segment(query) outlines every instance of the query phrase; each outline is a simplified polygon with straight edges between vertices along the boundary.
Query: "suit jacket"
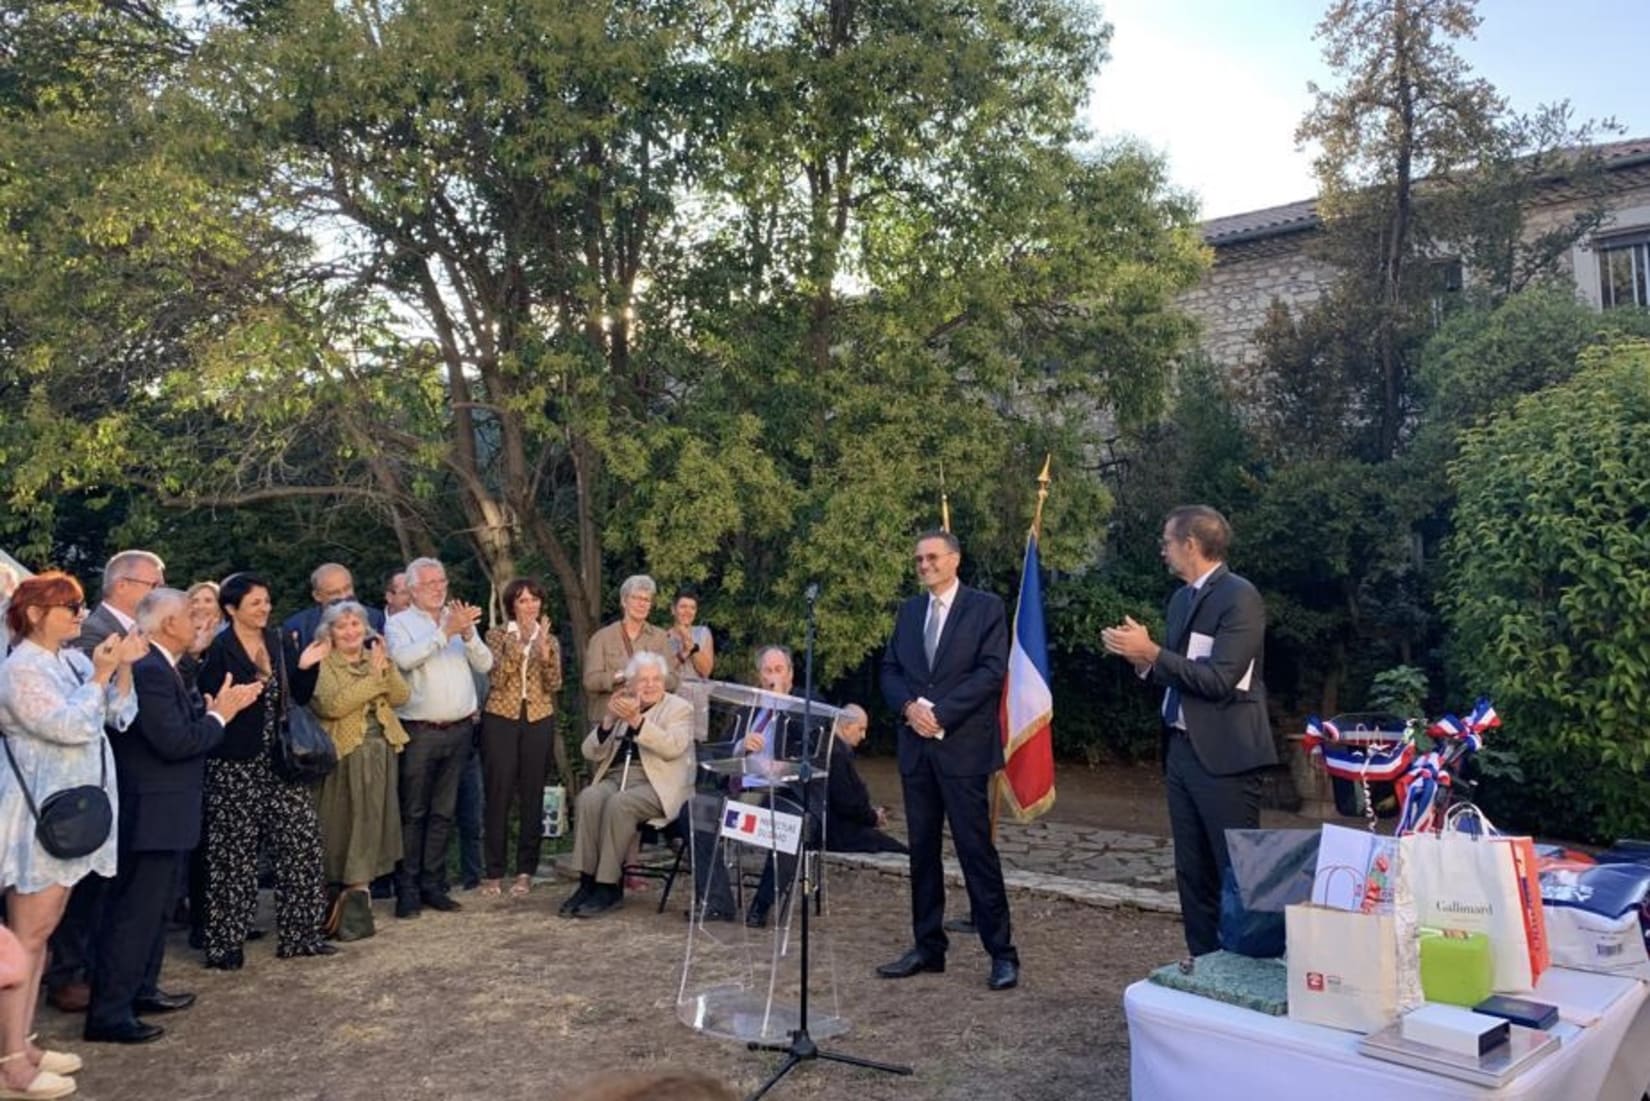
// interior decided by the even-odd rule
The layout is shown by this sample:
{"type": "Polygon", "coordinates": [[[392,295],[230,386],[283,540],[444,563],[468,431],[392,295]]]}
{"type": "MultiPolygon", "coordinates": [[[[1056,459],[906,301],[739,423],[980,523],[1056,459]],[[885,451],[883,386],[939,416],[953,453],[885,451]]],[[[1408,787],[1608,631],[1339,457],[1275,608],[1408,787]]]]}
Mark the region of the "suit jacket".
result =
{"type": "MultiPolygon", "coordinates": [[[[215,637],[203,656],[197,685],[202,692],[215,695],[230,673],[237,683],[246,683],[263,676],[230,626],[215,637]]],[[[237,714],[228,725],[224,740],[215,755],[226,759],[251,760],[264,750],[263,732],[266,713],[273,694],[278,702],[279,695],[266,690],[255,702],[237,714]]],[[[298,652],[287,635],[270,634],[267,644],[272,661],[285,661],[286,684],[291,688],[290,707],[309,703],[318,678],[318,665],[306,670],[297,669],[298,652]]]]}
{"type": "Polygon", "coordinates": [[[868,791],[853,762],[853,749],[844,742],[839,742],[831,751],[826,791],[827,799],[826,832],[828,849],[841,849],[841,844],[863,830],[877,828],[877,816],[868,791]]]}
{"type": "MultiPolygon", "coordinates": [[[[640,765],[659,798],[663,809],[663,816],[652,823],[657,827],[674,819],[692,792],[695,768],[693,708],[691,702],[667,692],[646,715],[635,737],[640,765]]],[[[596,723],[582,744],[583,756],[596,765],[591,784],[600,782],[616,759],[626,728],[618,724],[604,742],[600,737],[600,726],[596,723]]]]}
{"type": "Polygon", "coordinates": [[[1212,775],[1231,775],[1278,763],[1267,710],[1263,673],[1265,617],[1263,600],[1253,585],[1221,564],[1197,592],[1185,585],[1170,599],[1164,643],[1150,673],[1155,684],[1179,688],[1188,736],[1201,764],[1212,775]],[[1212,637],[1211,653],[1194,661],[1186,657],[1193,632],[1212,637]],[[1247,674],[1248,686],[1238,687],[1247,674]]]}
{"type": "Polygon", "coordinates": [[[120,794],[119,842],[124,851],[188,851],[200,841],[205,759],[223,740],[224,728],[216,718],[208,716],[200,693],[189,687],[159,648],[153,648],[132,667],[138,717],[128,731],[111,740],[120,794]]]}
{"type": "MultiPolygon", "coordinates": [[[[311,603],[309,607],[287,618],[281,625],[281,632],[285,640],[292,641],[295,633],[297,637],[296,646],[300,651],[314,641],[324,609],[321,605],[311,603]]],[[[382,610],[366,605],[367,625],[373,632],[383,635],[387,618],[382,610]]]]}
{"type": "Polygon", "coordinates": [[[125,634],[126,630],[105,603],[100,604],[90,612],[82,623],[80,635],[68,644],[89,657],[92,651],[111,634],[125,634]]]}
{"type": "Polygon", "coordinates": [[[990,775],[1004,765],[999,707],[1009,652],[1008,632],[1003,602],[994,595],[959,584],[930,668],[924,649],[923,634],[930,598],[926,593],[906,600],[897,611],[894,629],[883,658],[881,684],[886,704],[901,715],[906,704],[920,697],[929,700],[945,733],[944,740],[920,738],[902,718],[898,725],[897,748],[901,773],[913,773],[926,754],[941,774],[956,776],[990,775]]]}

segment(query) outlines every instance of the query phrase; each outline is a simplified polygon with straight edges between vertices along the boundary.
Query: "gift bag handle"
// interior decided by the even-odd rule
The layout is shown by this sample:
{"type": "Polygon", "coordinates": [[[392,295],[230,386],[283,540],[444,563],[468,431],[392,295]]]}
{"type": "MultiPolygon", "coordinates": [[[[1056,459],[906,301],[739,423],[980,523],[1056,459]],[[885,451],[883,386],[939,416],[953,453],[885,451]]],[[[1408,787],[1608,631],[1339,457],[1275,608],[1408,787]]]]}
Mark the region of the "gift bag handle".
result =
{"type": "Polygon", "coordinates": [[[1334,880],[1336,872],[1345,872],[1352,880],[1352,896],[1355,901],[1361,901],[1366,888],[1366,880],[1364,875],[1351,865],[1337,864],[1316,870],[1313,881],[1312,899],[1325,899],[1323,904],[1328,905],[1329,887],[1334,880]],[[1320,882],[1323,886],[1320,892],[1320,882]]]}
{"type": "Polygon", "coordinates": [[[1501,832],[1476,804],[1469,802],[1460,802],[1452,805],[1446,813],[1441,832],[1452,832],[1463,833],[1476,839],[1499,836],[1501,832]],[[1476,818],[1480,828],[1476,829],[1461,828],[1460,820],[1470,816],[1476,818]]]}

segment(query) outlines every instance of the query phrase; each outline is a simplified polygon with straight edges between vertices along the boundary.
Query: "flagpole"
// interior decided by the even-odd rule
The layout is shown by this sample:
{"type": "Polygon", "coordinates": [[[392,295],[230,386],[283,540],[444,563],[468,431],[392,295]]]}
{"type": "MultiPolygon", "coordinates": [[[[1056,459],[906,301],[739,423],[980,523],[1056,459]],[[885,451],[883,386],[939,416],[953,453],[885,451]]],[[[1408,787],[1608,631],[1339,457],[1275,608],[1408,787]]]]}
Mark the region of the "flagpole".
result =
{"type": "Polygon", "coordinates": [[[1050,468],[1051,464],[1051,453],[1046,453],[1044,466],[1037,478],[1039,486],[1036,508],[1031,530],[1040,540],[1041,534],[1041,524],[1044,504],[1048,495],[1051,482],[1050,468]]]}
{"type": "Polygon", "coordinates": [[[941,529],[946,532],[951,532],[951,522],[946,484],[942,459],[939,465],[941,513],[941,529]]]}

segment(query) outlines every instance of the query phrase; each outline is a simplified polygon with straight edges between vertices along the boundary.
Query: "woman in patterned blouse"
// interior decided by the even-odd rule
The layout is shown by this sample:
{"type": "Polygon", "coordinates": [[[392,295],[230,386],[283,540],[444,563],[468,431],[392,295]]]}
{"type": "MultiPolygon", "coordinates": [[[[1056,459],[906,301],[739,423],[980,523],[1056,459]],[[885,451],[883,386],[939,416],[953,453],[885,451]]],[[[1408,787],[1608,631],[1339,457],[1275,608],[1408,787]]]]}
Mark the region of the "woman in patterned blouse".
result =
{"type": "Polygon", "coordinates": [[[508,850],[507,826],[511,802],[517,802],[519,818],[511,896],[527,895],[538,863],[542,832],[542,792],[556,735],[555,698],[563,683],[560,649],[548,616],[544,615],[545,591],[535,579],[518,577],[505,586],[502,599],[508,622],[489,631],[486,642],[494,657],[489,693],[483,708],[481,736],[485,807],[483,895],[500,894],[508,850]]]}
{"type": "Polygon", "coordinates": [[[114,876],[117,838],[113,829],[100,847],[82,858],[58,858],[37,842],[34,809],[58,792],[84,785],[102,786],[118,821],[118,799],[105,726],[124,731],[137,715],[130,667],[150,645],[139,631],[110,635],[87,657],[65,644],[79,636],[86,607],[78,581],[63,572],[49,571],[19,583],[5,615],[16,646],[0,667],[0,723],[7,760],[0,768],[0,887],[5,892],[6,922],[25,950],[31,976],[22,984],[0,991],[0,1088],[10,1096],[57,1097],[72,1093],[75,1085],[66,1077],[82,1067],[77,1055],[38,1049],[30,1036],[49,937],[61,918],[72,886],[89,873],[114,876]]]}

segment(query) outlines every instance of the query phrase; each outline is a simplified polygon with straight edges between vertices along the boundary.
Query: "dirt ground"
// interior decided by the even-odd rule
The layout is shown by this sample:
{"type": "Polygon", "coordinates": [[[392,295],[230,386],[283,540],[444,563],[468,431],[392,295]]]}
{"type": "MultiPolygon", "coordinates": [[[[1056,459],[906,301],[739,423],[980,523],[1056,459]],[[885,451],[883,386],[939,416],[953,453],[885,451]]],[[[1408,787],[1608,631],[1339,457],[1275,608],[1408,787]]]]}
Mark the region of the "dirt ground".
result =
{"type": "MultiPolygon", "coordinates": [[[[84,1044],[79,1021],[43,1007],[39,1024],[45,1041],[85,1055],[79,1096],[99,1101],[186,1101],[197,1098],[422,1098],[555,1099],[569,1086],[605,1069],[687,1066],[718,1075],[743,1092],[761,1083],[778,1058],[696,1033],[676,1020],[675,1005],[686,939],[679,894],[664,915],[655,914],[656,886],[604,921],[567,921],[554,916],[569,887],[555,884],[522,901],[462,895],[465,911],[398,922],[378,903],[379,935],[330,959],[277,961],[270,937],[249,946],[247,969],[235,974],[203,970],[178,933],[171,947],[162,987],[199,993],[195,1009],[153,1020],[169,1028],[161,1042],[137,1048],[84,1044]]],[[[1024,972],[1020,989],[998,994],[985,990],[987,961],[976,939],[954,939],[947,972],[890,983],[872,972],[910,945],[907,882],[868,871],[832,869],[829,890],[838,1002],[852,1029],[829,1045],[851,1054],[915,1066],[913,1078],[897,1078],[820,1062],[796,1070],[769,1096],[778,1099],[877,1101],[1122,1099],[1128,1097],[1128,1044],[1121,999],[1125,986],[1183,952],[1177,919],[1130,910],[1105,910],[1016,894],[1010,901],[1024,972]]],[[[1143,766],[1087,770],[1061,767],[1054,821],[1166,835],[1167,820],[1158,770],[1143,766]]],[[[899,782],[892,760],[872,757],[861,764],[876,801],[899,806],[899,782]]],[[[961,890],[951,891],[948,913],[967,908],[961,890]]]]}
{"type": "MultiPolygon", "coordinates": [[[[635,895],[623,910],[600,921],[563,921],[554,912],[567,886],[541,887],[528,900],[465,898],[465,911],[397,922],[379,905],[379,935],[329,959],[276,960],[269,937],[249,947],[245,971],[208,972],[176,937],[162,986],[198,992],[198,1006],[160,1019],[169,1033],[158,1043],[132,1048],[81,1043],[78,1019],[42,1009],[42,1040],[85,1055],[79,1097],[128,1101],[182,1101],[193,1098],[555,1098],[569,1085],[604,1069],[685,1066],[716,1074],[743,1091],[757,1086],[778,1058],[700,1035],[676,1021],[675,1001],[686,937],[679,895],[663,915],[652,912],[657,890],[635,895]]],[[[1128,1097],[1128,1050],[1121,998],[1124,987],[1178,952],[1178,925],[1162,917],[1016,896],[1012,910],[1025,976],[1015,992],[986,991],[986,959],[977,941],[954,942],[946,973],[893,982],[874,977],[874,965],[896,957],[909,943],[905,881],[869,872],[833,869],[829,889],[839,1004],[854,1027],[833,1043],[844,1052],[914,1065],[914,1078],[895,1078],[837,1064],[814,1063],[795,1072],[769,1096],[813,1101],[1006,1098],[1027,1101],[1128,1097]]],[[[954,891],[950,909],[967,905],[954,891]]]]}

